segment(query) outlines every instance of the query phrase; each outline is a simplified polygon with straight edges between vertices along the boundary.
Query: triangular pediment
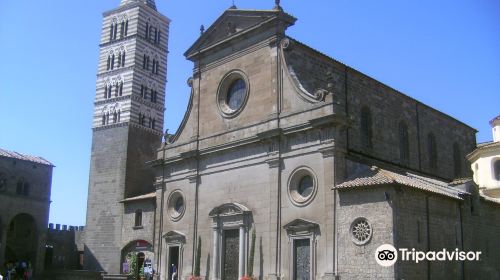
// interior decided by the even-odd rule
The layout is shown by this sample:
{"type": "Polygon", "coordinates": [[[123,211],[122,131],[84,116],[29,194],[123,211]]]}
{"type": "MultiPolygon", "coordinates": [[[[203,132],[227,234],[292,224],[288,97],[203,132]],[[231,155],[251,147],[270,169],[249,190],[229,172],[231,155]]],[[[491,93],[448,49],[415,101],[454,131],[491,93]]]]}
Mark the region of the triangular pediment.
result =
{"type": "Polygon", "coordinates": [[[302,219],[296,219],[292,221],[283,226],[283,228],[289,231],[296,231],[294,232],[303,231],[311,231],[316,229],[320,227],[319,226],[318,224],[314,222],[302,219]]]}
{"type": "Polygon", "coordinates": [[[250,211],[247,207],[241,204],[237,203],[226,203],[216,207],[210,211],[209,215],[210,217],[221,216],[228,216],[241,215],[250,211]]]}
{"type": "Polygon", "coordinates": [[[180,232],[176,231],[170,231],[162,236],[168,242],[173,242],[177,241],[178,242],[185,243],[185,241],[186,239],[184,234],[180,232]]]}
{"type": "Polygon", "coordinates": [[[248,10],[228,9],[210,26],[186,52],[184,55],[188,58],[190,58],[216,45],[227,42],[248,32],[259,28],[278,20],[283,22],[282,27],[286,29],[286,28],[294,23],[296,19],[280,10],[248,10]]]}

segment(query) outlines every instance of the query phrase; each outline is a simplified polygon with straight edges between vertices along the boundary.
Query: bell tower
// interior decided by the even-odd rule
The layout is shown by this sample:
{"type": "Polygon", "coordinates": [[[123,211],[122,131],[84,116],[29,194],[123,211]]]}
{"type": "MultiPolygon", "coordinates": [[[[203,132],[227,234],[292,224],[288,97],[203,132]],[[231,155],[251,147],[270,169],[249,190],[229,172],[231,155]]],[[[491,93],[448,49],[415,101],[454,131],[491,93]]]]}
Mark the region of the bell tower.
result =
{"type": "Polygon", "coordinates": [[[92,129],[93,133],[90,168],[85,242],[85,269],[103,271],[112,274],[120,273],[121,251],[123,246],[122,233],[124,211],[123,204],[119,203],[123,199],[153,192],[154,172],[145,166],[145,162],[154,159],[156,149],[160,147],[163,128],[165,92],[167,69],[167,51],[170,20],[158,12],[154,0],[121,0],[119,7],[104,13],[101,33],[92,129]]]}

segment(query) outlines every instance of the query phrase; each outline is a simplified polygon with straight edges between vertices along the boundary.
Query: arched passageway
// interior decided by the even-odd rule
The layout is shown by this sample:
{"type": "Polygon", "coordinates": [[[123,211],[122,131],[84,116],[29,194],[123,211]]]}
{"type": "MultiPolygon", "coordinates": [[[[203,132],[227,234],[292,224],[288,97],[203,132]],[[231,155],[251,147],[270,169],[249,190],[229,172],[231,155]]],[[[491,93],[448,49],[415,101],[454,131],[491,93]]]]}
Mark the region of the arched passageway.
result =
{"type": "Polygon", "coordinates": [[[23,213],[15,216],[8,225],[6,247],[5,260],[8,262],[24,262],[27,264],[35,264],[36,260],[38,239],[36,223],[32,216],[23,213]]]}

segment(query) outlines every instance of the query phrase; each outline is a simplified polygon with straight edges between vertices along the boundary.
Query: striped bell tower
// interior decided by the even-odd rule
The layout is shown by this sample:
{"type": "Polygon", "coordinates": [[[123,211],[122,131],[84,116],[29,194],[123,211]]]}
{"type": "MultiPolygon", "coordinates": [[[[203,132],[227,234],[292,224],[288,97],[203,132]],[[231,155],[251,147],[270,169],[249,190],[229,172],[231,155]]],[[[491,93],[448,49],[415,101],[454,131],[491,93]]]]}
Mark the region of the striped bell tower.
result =
{"type": "Polygon", "coordinates": [[[165,92],[167,68],[167,50],[169,30],[169,19],[158,12],[154,0],[122,0],[118,8],[103,13],[103,22],[100,39],[100,47],[92,127],[93,133],[90,169],[85,240],[85,269],[103,271],[112,274],[120,273],[124,211],[123,204],[119,203],[123,199],[153,192],[154,172],[143,164],[155,158],[155,150],[160,147],[163,128],[165,92]]]}

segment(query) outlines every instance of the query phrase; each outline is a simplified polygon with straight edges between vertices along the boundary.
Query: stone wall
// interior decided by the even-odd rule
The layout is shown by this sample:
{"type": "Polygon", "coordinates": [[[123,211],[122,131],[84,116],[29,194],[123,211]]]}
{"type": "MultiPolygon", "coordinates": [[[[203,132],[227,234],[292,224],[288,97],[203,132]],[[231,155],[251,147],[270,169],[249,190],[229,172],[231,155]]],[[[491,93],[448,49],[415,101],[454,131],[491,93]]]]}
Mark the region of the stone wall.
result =
{"type": "Polygon", "coordinates": [[[341,191],[338,192],[337,224],[338,230],[338,273],[342,279],[395,279],[395,267],[382,267],[376,263],[374,252],[381,244],[394,244],[394,238],[393,233],[394,227],[393,206],[391,202],[388,198],[394,195],[394,189],[390,187],[380,187],[341,191]],[[353,242],[353,238],[350,231],[352,223],[359,217],[365,218],[371,226],[372,230],[372,236],[370,241],[364,245],[358,245],[353,242]]]}
{"type": "Polygon", "coordinates": [[[459,121],[420,102],[366,75],[293,40],[290,47],[286,51],[287,64],[293,68],[303,87],[312,92],[318,89],[327,88],[329,83],[331,94],[326,97],[326,102],[332,99],[337,104],[335,112],[348,117],[349,121],[347,148],[350,151],[368,158],[373,158],[416,170],[449,180],[471,175],[465,156],[475,148],[475,130],[459,121]],[[409,149],[409,161],[402,161],[399,152],[399,122],[403,122],[408,126],[409,149]],[[368,108],[371,114],[371,146],[365,146],[361,132],[361,111],[364,107],[368,108]],[[432,132],[436,137],[437,155],[437,169],[429,166],[427,135],[432,132]],[[460,152],[460,165],[461,173],[454,174],[453,142],[458,144],[460,152]]]}
{"type": "Polygon", "coordinates": [[[5,180],[3,185],[0,189],[0,262],[1,266],[6,261],[16,261],[12,255],[7,254],[7,249],[11,252],[16,252],[18,246],[23,247],[23,238],[30,238],[24,242],[35,242],[31,248],[24,248],[31,250],[33,255],[31,261],[37,274],[43,271],[44,266],[45,246],[47,234],[46,229],[48,224],[50,201],[52,174],[53,166],[17,159],[2,156],[0,159],[0,176],[5,180]],[[33,232],[19,232],[19,240],[15,234],[16,225],[12,221],[22,216],[33,220],[33,232]],[[11,244],[12,248],[6,248],[11,241],[10,237],[15,237],[18,242],[15,244],[11,244]],[[19,194],[17,189],[20,183],[27,193],[21,189],[19,194]]]}
{"type": "Polygon", "coordinates": [[[90,170],[88,203],[87,208],[86,234],[85,245],[85,269],[100,271],[114,271],[118,272],[120,259],[122,225],[123,205],[118,202],[124,198],[124,191],[126,179],[127,150],[128,134],[128,127],[123,126],[110,129],[94,131],[93,136],[90,170]],[[102,246],[102,241],[106,241],[106,246],[102,246]]]}
{"type": "Polygon", "coordinates": [[[82,237],[84,234],[84,226],[79,227],[56,224],[54,228],[52,222],[47,230],[46,255],[45,264],[47,269],[56,270],[54,269],[73,270],[82,269],[81,257],[82,257],[84,249],[82,237]]]}

